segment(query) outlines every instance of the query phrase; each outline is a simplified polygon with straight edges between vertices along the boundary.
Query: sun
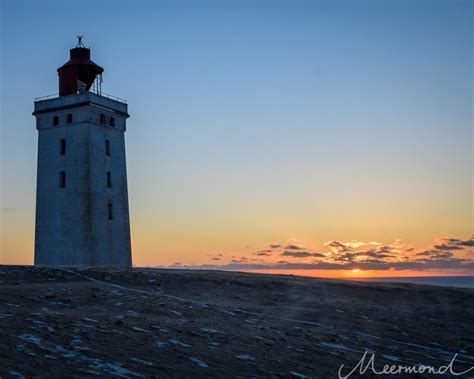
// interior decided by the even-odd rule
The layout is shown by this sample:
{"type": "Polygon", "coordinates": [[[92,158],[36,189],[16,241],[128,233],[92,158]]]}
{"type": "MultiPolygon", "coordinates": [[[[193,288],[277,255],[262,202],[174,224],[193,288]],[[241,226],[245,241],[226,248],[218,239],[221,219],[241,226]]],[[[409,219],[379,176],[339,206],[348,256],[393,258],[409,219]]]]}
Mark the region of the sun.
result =
{"type": "Polygon", "coordinates": [[[361,271],[360,269],[353,269],[352,272],[357,273],[361,271]]]}

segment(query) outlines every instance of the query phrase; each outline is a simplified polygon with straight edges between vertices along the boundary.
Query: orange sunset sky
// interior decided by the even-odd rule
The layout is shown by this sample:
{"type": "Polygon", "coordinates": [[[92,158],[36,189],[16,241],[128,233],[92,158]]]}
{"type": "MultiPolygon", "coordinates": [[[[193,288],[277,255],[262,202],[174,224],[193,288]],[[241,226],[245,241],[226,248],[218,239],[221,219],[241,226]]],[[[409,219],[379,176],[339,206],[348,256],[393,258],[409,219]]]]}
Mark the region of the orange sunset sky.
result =
{"type": "Polygon", "coordinates": [[[33,264],[37,138],[32,112],[34,97],[57,93],[57,68],[65,62],[78,34],[84,35],[85,46],[91,46],[94,61],[105,68],[103,91],[128,100],[130,117],[125,137],[126,143],[133,265],[184,268],[204,268],[339,277],[434,275],[474,275],[472,85],[473,63],[472,2],[230,2],[198,4],[187,2],[125,2],[111,8],[107,2],[84,2],[82,14],[88,14],[87,23],[80,17],[70,18],[67,2],[6,2],[2,2],[1,27],[0,234],[0,264],[33,264]]]}

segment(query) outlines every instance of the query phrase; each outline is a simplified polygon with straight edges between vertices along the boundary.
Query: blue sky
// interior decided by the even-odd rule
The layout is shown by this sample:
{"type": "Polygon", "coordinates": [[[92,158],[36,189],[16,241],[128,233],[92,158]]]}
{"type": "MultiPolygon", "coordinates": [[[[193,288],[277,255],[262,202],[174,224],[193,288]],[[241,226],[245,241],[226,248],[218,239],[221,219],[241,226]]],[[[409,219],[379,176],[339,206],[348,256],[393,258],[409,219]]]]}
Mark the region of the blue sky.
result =
{"type": "Polygon", "coordinates": [[[1,1],[1,104],[2,230],[7,262],[32,260],[36,167],[36,132],[32,113],[34,97],[57,93],[57,68],[67,61],[77,34],[83,34],[85,45],[92,48],[92,59],[105,69],[103,91],[128,100],[131,117],[126,137],[134,255],[142,263],[203,262],[207,255],[221,250],[230,254],[247,245],[257,248],[273,241],[302,240],[315,247],[331,239],[392,241],[399,238],[425,245],[438,236],[468,238],[472,233],[472,28],[473,4],[468,1],[236,1],[210,2],[94,1],[1,1]]]}

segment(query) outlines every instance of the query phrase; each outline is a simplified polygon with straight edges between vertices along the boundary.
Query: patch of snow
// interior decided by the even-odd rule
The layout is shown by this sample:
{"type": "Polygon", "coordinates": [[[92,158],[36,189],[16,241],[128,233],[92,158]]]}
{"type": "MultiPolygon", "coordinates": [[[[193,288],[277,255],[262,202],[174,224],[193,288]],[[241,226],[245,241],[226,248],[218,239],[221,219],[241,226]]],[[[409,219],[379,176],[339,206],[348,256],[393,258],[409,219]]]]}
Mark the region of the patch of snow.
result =
{"type": "Polygon", "coordinates": [[[236,357],[237,358],[241,360],[246,360],[255,361],[255,357],[252,356],[248,354],[240,354],[236,355],[236,357]]]}
{"type": "Polygon", "coordinates": [[[140,327],[135,326],[133,327],[132,328],[132,329],[138,331],[142,332],[149,333],[149,331],[145,329],[140,327]]]}
{"type": "Polygon", "coordinates": [[[207,327],[204,327],[200,329],[202,331],[207,333],[216,334],[225,334],[225,332],[211,328],[207,327]]]}
{"type": "Polygon", "coordinates": [[[190,360],[195,363],[198,367],[203,368],[207,368],[208,366],[205,362],[200,359],[196,357],[190,357],[190,360]]]}
{"type": "Polygon", "coordinates": [[[22,379],[26,378],[23,375],[16,371],[9,371],[9,374],[13,376],[18,378],[22,379]]]}
{"type": "Polygon", "coordinates": [[[291,370],[290,375],[297,378],[304,379],[309,378],[309,377],[303,374],[293,371],[292,372],[291,370]]]}
{"type": "Polygon", "coordinates": [[[92,359],[93,363],[88,367],[98,370],[102,370],[113,375],[124,378],[135,377],[144,378],[144,375],[133,372],[123,367],[116,363],[105,363],[98,359],[92,359]]]}
{"type": "Polygon", "coordinates": [[[342,350],[353,352],[359,352],[361,351],[351,349],[342,344],[327,343],[321,342],[320,344],[321,346],[333,349],[342,350]]]}
{"type": "Polygon", "coordinates": [[[66,358],[72,358],[76,356],[76,354],[74,351],[66,349],[60,345],[56,345],[49,343],[43,343],[40,338],[35,336],[31,334],[23,334],[16,337],[24,341],[35,345],[42,349],[50,352],[59,354],[66,358]]]}
{"type": "Polygon", "coordinates": [[[132,361],[143,364],[147,366],[153,366],[154,364],[148,361],[143,360],[138,358],[131,358],[132,361]]]}
{"type": "Polygon", "coordinates": [[[372,323],[374,322],[367,317],[369,316],[361,315],[361,319],[362,318],[367,321],[371,323],[372,323]]]}
{"type": "Polygon", "coordinates": [[[38,345],[41,343],[41,339],[40,338],[30,334],[23,334],[16,337],[24,341],[34,344],[38,345]]]}
{"type": "Polygon", "coordinates": [[[91,318],[85,317],[83,317],[82,320],[89,322],[97,323],[100,321],[91,318]]]}
{"type": "Polygon", "coordinates": [[[74,358],[76,355],[77,354],[73,351],[66,349],[59,345],[57,345],[52,348],[52,350],[53,352],[58,353],[64,357],[67,358],[74,358]]]}
{"type": "Polygon", "coordinates": [[[169,343],[175,345],[185,347],[190,347],[192,346],[184,343],[183,343],[176,339],[172,339],[168,340],[169,343]]]}
{"type": "Polygon", "coordinates": [[[358,335],[367,337],[379,340],[382,338],[374,335],[373,335],[361,332],[356,332],[357,335],[358,333],[358,335]]]}
{"type": "Polygon", "coordinates": [[[237,314],[233,312],[225,310],[222,311],[222,312],[233,316],[237,316],[237,314]]]}

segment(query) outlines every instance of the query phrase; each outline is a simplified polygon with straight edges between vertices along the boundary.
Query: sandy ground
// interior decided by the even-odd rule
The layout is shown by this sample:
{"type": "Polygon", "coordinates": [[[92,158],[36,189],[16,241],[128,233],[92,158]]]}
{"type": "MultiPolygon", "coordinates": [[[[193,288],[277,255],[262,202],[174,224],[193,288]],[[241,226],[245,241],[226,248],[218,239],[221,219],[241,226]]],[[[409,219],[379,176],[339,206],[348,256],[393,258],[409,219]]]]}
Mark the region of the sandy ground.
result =
{"type": "MultiPolygon", "coordinates": [[[[401,284],[352,283],[300,277],[223,272],[146,269],[135,269],[127,271],[42,269],[16,266],[0,266],[0,377],[128,377],[132,378],[203,377],[240,377],[244,378],[289,377],[337,378],[340,365],[347,367],[346,374],[361,359],[364,351],[375,354],[375,367],[381,370],[384,364],[407,365],[422,364],[437,367],[448,364],[457,352],[454,368],[458,372],[474,367],[474,290],[401,284]]],[[[377,377],[369,369],[365,375],[355,374],[350,377],[377,377]]],[[[405,375],[389,377],[430,377],[430,375],[405,375]]],[[[474,377],[474,371],[461,377],[474,377]]]]}

